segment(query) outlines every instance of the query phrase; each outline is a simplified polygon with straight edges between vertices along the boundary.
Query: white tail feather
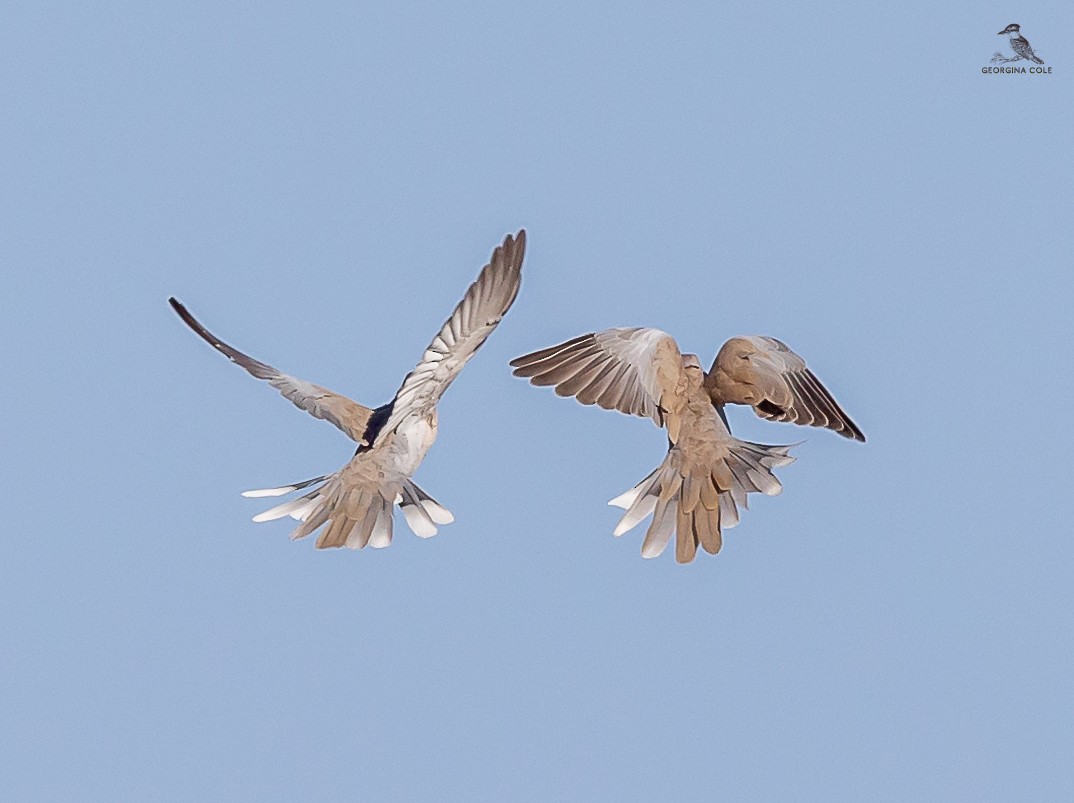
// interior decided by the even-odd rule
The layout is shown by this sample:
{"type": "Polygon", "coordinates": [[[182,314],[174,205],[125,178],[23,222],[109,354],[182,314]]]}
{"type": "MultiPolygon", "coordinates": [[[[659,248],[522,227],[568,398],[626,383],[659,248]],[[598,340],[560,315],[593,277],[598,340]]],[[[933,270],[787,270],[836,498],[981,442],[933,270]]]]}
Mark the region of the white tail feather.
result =
{"type": "Polygon", "coordinates": [[[286,502],[254,516],[252,520],[258,523],[278,519],[290,515],[296,511],[310,504],[310,497],[303,497],[286,502]]]}
{"type": "Polygon", "coordinates": [[[369,540],[369,546],[378,549],[386,547],[390,545],[392,539],[393,507],[386,504],[378,516],[369,540]]]}
{"type": "Polygon", "coordinates": [[[676,527],[678,500],[672,500],[668,502],[658,501],[653,516],[652,522],[643,543],[641,553],[643,558],[653,558],[659,556],[665,550],[676,527]]]}
{"type": "Polygon", "coordinates": [[[241,494],[244,497],[251,498],[272,497],[281,496],[298,489],[296,486],[285,486],[278,488],[242,491],[241,494]]]}
{"type": "Polygon", "coordinates": [[[431,537],[437,533],[437,527],[418,499],[418,488],[408,481],[403,487],[397,498],[397,503],[401,507],[409,527],[418,536],[424,538],[431,537]]]}
{"type": "Polygon", "coordinates": [[[424,507],[419,504],[401,505],[407,524],[413,533],[422,538],[427,538],[437,534],[437,527],[425,511],[424,507]]]}
{"type": "Polygon", "coordinates": [[[739,516],[733,496],[728,492],[724,492],[719,495],[718,505],[719,506],[721,529],[730,529],[736,526],[739,522],[739,516]]]}
{"type": "Polygon", "coordinates": [[[294,491],[299,490],[326,479],[328,475],[325,475],[290,485],[282,486],[277,488],[243,491],[241,495],[249,498],[272,497],[281,496],[294,491]]]}
{"type": "Polygon", "coordinates": [[[313,496],[307,503],[292,511],[288,515],[297,521],[303,522],[308,518],[310,514],[319,504],[321,496],[313,496]]]}
{"type": "Polygon", "coordinates": [[[454,520],[452,513],[441,505],[410,480],[405,480],[403,488],[403,496],[411,499],[416,504],[420,504],[427,516],[435,523],[441,525],[451,524],[454,520]]]}
{"type": "Polygon", "coordinates": [[[624,509],[629,509],[640,493],[637,487],[635,487],[607,502],[608,505],[624,509]]]}
{"type": "Polygon", "coordinates": [[[632,505],[623,516],[613,532],[614,536],[619,537],[635,527],[655,510],[657,502],[657,496],[645,496],[638,504],[632,505]]]}
{"type": "Polygon", "coordinates": [[[779,495],[782,491],[782,485],[773,475],[761,472],[753,468],[747,468],[747,474],[759,491],[766,495],[770,496],[779,495]]]}
{"type": "Polygon", "coordinates": [[[431,499],[424,499],[421,504],[428,516],[437,524],[444,525],[453,523],[455,519],[452,513],[438,503],[431,499]]]}
{"type": "Polygon", "coordinates": [[[643,487],[657,472],[654,470],[634,487],[617,497],[609,501],[607,505],[618,507],[625,510],[629,509],[635,502],[642,492],[643,487]]]}

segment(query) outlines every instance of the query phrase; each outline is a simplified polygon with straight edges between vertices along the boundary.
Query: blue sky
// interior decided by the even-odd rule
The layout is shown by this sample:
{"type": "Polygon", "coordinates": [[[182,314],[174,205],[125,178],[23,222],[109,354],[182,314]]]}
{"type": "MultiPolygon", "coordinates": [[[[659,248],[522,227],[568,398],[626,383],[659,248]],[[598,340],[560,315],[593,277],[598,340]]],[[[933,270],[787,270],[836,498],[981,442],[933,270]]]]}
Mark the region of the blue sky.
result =
{"type": "Polygon", "coordinates": [[[1071,397],[1074,14],[1060,4],[910,3],[877,9],[848,3],[628,5],[613,12],[572,3],[397,6],[181,3],[11,3],[0,16],[0,261],[5,299],[0,346],[8,387],[0,399],[6,534],[0,566],[0,750],[4,788],[18,800],[399,799],[1060,800],[1070,796],[1074,651],[1068,401],[1071,397]],[[665,436],[648,422],[579,406],[509,376],[510,358],[596,328],[660,326],[707,364],[730,335],[776,335],[803,355],[869,437],[866,446],[731,411],[736,435],[773,444],[805,439],[779,498],[759,498],[716,558],[641,560],[639,530],[614,540],[615,510],[605,506],[661,460],[665,436]],[[522,295],[443,401],[440,437],[414,479],[455,513],[457,521],[426,542],[399,528],[391,549],[323,552],[287,539],[288,525],[249,522],[263,507],[238,492],[331,472],[350,456],[350,443],[220,358],[182,326],[165,302],[174,293],[224,339],[281,369],[375,405],[387,401],[504,233],[528,228],[522,295]],[[982,76],[1008,22],[1018,22],[1053,75],[982,76]]]}

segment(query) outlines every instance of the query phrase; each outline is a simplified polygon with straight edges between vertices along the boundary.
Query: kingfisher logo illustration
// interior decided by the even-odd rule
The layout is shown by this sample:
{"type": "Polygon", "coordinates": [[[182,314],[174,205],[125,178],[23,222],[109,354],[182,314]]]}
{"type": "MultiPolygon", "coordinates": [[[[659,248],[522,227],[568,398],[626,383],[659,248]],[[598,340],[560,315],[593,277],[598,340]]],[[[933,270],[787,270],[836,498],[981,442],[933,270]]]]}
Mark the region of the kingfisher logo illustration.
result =
{"type": "Polygon", "coordinates": [[[1051,66],[1042,66],[1046,63],[1039,55],[1035,53],[1029,42],[1021,33],[1019,24],[1012,23],[996,34],[1000,36],[1007,36],[1012,54],[1008,56],[1000,51],[996,51],[990,60],[993,67],[982,67],[982,74],[1030,74],[1045,75],[1053,73],[1051,66]]]}

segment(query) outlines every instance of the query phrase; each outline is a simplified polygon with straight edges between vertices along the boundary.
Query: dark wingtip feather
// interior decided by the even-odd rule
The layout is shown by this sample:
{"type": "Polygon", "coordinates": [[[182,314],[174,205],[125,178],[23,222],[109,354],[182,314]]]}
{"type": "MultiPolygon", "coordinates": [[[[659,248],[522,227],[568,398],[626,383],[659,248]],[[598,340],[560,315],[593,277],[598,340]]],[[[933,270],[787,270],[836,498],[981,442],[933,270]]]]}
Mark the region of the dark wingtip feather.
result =
{"type": "Polygon", "coordinates": [[[189,327],[197,334],[216,348],[219,348],[218,339],[213,335],[202,325],[198,322],[185,306],[174,297],[169,297],[169,303],[173,309],[185,324],[189,327]]]}
{"type": "Polygon", "coordinates": [[[270,379],[279,374],[276,369],[255,359],[224,342],[205,327],[175,298],[171,297],[169,302],[175,311],[187,326],[206,342],[232,362],[237,364],[256,378],[261,379],[270,379]]]}
{"type": "Polygon", "coordinates": [[[170,296],[168,299],[168,303],[177,314],[186,322],[192,317],[183,304],[174,296],[170,296]]]}
{"type": "Polygon", "coordinates": [[[849,439],[865,442],[865,436],[845,412],[820,380],[807,368],[803,373],[806,386],[812,390],[811,394],[820,405],[821,410],[826,410],[832,419],[826,427],[849,439]]]}

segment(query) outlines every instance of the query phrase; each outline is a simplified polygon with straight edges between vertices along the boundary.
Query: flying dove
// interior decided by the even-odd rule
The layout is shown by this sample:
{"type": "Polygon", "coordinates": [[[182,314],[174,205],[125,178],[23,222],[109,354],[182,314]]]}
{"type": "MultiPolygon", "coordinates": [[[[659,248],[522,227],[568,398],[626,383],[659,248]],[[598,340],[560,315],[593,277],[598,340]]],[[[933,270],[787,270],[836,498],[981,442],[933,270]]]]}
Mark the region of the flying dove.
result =
{"type": "Polygon", "coordinates": [[[393,532],[393,505],[399,505],[412,532],[423,538],[437,534],[437,526],[453,522],[452,514],[410,480],[437,436],[437,404],[441,396],[504,316],[519,292],[526,235],[522,229],[514,237],[508,234],[427,348],[416,368],[407,375],[392,401],[373,410],[325,388],[288,375],[233,348],[205,329],[176,298],[168,299],[172,307],[191,329],[216,349],[258,379],[265,380],[298,407],[335,425],[359,445],[353,458],[336,473],[277,488],[243,492],[247,497],[273,497],[313,487],[302,496],[254,516],[255,523],[289,516],[301,523],[290,536],[300,540],[324,526],[315,547],[381,548],[390,544],[393,532]]]}
{"type": "Polygon", "coordinates": [[[733,438],[722,408],[729,403],[750,405],[762,418],[827,428],[859,442],[866,439],[800,357],[777,339],[757,336],[732,338],[723,345],[707,375],[695,354],[681,354],[673,337],[656,328],[616,328],[589,334],[512,360],[513,373],[539,386],[553,386],[559,396],[574,396],[579,402],[648,418],[668,430],[669,448],[663,463],[632,489],[608,503],[626,510],[613,534],[619,536],[653,515],[641,549],[644,558],[658,557],[676,532],[676,560],[682,564],[693,561],[698,545],[713,555],[721,550],[723,528],[730,528],[739,522],[738,506],[747,507],[749,493],[778,494],[783,487],[771,470],[793,462],[788,446],[767,446],[733,438]]]}

